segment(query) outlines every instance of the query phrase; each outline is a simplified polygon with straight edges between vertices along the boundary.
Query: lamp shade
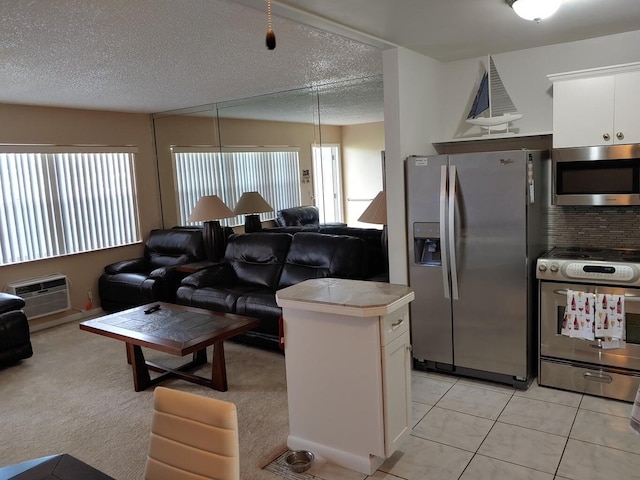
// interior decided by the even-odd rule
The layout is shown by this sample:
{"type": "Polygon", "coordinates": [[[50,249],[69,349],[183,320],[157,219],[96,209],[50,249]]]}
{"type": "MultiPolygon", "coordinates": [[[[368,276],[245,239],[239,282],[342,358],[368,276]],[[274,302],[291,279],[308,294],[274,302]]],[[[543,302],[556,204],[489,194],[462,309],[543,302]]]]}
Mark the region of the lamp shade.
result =
{"type": "Polygon", "coordinates": [[[384,190],[378,193],[369,205],[358,219],[359,222],[367,223],[385,225],[387,224],[386,194],[384,190]]]}
{"type": "Polygon", "coordinates": [[[197,221],[206,221],[218,219],[234,217],[235,215],[233,211],[226,206],[218,196],[214,195],[210,195],[206,196],[202,196],[197,203],[187,220],[192,222],[197,221]]]}
{"type": "Polygon", "coordinates": [[[517,15],[524,19],[538,22],[554,14],[559,8],[563,0],[507,0],[517,15]]]}
{"type": "Polygon", "coordinates": [[[254,214],[273,211],[273,209],[258,192],[244,192],[242,195],[234,211],[235,215],[246,214],[254,214]]]}

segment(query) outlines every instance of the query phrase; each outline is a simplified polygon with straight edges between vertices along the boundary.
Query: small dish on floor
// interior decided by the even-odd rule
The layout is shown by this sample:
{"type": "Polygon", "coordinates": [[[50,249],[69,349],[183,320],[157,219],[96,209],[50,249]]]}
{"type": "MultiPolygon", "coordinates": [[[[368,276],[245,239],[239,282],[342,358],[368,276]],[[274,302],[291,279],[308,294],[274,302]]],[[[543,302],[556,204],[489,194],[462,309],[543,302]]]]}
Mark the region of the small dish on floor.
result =
{"type": "Polygon", "coordinates": [[[293,451],[286,456],[285,462],[288,468],[297,473],[302,473],[309,469],[314,459],[314,456],[312,452],[303,450],[299,450],[297,451],[293,451]]]}

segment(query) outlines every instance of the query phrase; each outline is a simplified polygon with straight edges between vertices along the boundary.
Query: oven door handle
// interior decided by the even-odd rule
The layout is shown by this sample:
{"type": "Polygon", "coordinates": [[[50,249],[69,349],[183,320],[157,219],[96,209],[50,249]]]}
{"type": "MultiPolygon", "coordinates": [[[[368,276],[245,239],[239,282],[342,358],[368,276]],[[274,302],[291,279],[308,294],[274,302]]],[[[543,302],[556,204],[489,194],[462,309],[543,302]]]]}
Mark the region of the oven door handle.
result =
{"type": "MultiPolygon", "coordinates": [[[[640,302],[640,296],[628,294],[624,294],[625,302],[640,302]]],[[[569,290],[563,289],[557,289],[552,292],[555,294],[562,295],[566,296],[568,291],[569,290]]]]}

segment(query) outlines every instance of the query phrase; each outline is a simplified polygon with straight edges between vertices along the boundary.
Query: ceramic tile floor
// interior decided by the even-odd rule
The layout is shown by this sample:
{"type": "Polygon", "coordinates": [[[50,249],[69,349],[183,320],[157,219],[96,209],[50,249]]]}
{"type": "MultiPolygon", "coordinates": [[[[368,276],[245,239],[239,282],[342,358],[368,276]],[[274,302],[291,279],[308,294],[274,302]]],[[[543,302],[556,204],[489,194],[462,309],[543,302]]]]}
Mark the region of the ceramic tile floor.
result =
{"type": "Polygon", "coordinates": [[[410,437],[392,457],[388,459],[374,475],[368,476],[317,461],[306,473],[285,477],[294,479],[349,480],[573,480],[640,480],[640,437],[628,427],[632,404],[542,387],[534,382],[528,390],[522,391],[496,384],[425,372],[414,371],[412,375],[413,399],[413,431],[410,437]]]}

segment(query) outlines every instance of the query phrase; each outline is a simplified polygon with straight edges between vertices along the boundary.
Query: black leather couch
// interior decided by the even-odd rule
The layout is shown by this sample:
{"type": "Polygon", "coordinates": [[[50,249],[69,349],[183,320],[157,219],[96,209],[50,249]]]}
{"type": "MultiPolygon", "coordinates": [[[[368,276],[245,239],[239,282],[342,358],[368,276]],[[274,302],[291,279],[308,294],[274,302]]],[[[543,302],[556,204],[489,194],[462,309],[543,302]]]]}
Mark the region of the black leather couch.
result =
{"type": "Polygon", "coordinates": [[[0,366],[5,366],[30,357],[33,355],[28,321],[23,311],[25,304],[24,300],[17,296],[4,293],[0,293],[0,366]]]}
{"type": "Polygon", "coordinates": [[[319,225],[319,209],[315,206],[300,206],[279,210],[276,215],[276,224],[281,227],[290,226],[319,225]]]}
{"type": "Polygon", "coordinates": [[[328,224],[322,224],[320,225],[290,226],[284,227],[275,227],[261,230],[266,233],[285,233],[296,234],[302,232],[306,232],[357,237],[364,240],[367,251],[368,262],[365,278],[371,280],[388,282],[388,268],[387,253],[383,251],[382,234],[382,230],[373,228],[362,228],[332,225],[328,224]]]}
{"type": "Polygon", "coordinates": [[[117,311],[157,301],[175,302],[175,292],[186,274],[177,272],[175,267],[182,264],[201,261],[206,259],[201,229],[157,229],[151,231],[145,244],[143,257],[121,261],[106,266],[99,280],[99,293],[103,310],[108,311],[117,311]]]}
{"type": "Polygon", "coordinates": [[[223,262],[211,268],[205,269],[184,278],[176,294],[176,303],[216,311],[258,317],[261,321],[259,327],[233,339],[260,347],[279,348],[279,320],[282,313],[275,300],[276,291],[308,279],[329,277],[359,279],[364,279],[367,271],[367,251],[364,240],[355,237],[322,234],[311,232],[302,232],[294,234],[258,232],[231,236],[228,241],[223,262]]]}

